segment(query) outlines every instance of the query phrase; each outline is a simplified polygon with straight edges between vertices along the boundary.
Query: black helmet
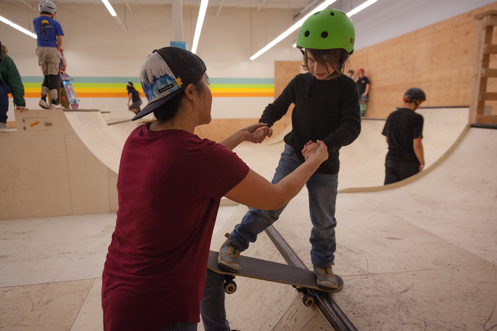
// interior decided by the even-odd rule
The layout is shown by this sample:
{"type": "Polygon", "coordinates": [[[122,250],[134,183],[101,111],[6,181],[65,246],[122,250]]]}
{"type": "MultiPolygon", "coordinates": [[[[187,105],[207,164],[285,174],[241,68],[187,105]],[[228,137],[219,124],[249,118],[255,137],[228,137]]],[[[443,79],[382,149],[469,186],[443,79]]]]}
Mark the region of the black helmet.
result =
{"type": "Polygon", "coordinates": [[[405,92],[403,101],[404,100],[406,102],[413,102],[419,100],[424,101],[426,100],[426,96],[423,90],[419,89],[420,88],[412,87],[414,88],[410,88],[405,92]]]}

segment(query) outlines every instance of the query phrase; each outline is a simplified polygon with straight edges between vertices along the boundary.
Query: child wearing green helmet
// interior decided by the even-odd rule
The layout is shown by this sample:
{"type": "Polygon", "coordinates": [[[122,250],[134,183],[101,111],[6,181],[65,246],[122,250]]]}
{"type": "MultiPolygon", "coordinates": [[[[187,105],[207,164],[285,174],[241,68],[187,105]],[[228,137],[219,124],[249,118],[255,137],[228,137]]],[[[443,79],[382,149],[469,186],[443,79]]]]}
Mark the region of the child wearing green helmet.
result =
{"type": "MultiPolygon", "coordinates": [[[[328,148],[329,157],[308,180],[306,185],[309,193],[310,216],[313,226],[310,237],[311,247],[311,258],[319,287],[327,289],[337,288],[338,284],[331,268],[334,261],[336,248],[335,233],[336,222],[335,215],[335,205],[337,193],[339,164],[339,149],[351,143],[358,137],[361,128],[357,86],[353,79],[343,74],[345,63],[354,50],[355,32],[354,25],[346,14],[338,10],[328,9],[313,14],[303,24],[298,35],[297,44],[305,56],[303,67],[309,72],[295,76],[277,99],[266,107],[259,121],[270,127],[254,132],[260,140],[272,135],[271,126],[286,114],[289,106],[293,103],[295,107],[292,114],[292,131],[284,137],[285,149],[282,154],[272,182],[277,183],[303,163],[317,148],[317,140],[324,141],[328,148]]],[[[218,259],[220,266],[233,271],[239,270],[239,254],[248,248],[250,242],[255,242],[258,234],[276,221],[285,207],[278,210],[265,211],[251,208],[233,231],[227,235],[228,239],[221,247],[218,259]]]]}

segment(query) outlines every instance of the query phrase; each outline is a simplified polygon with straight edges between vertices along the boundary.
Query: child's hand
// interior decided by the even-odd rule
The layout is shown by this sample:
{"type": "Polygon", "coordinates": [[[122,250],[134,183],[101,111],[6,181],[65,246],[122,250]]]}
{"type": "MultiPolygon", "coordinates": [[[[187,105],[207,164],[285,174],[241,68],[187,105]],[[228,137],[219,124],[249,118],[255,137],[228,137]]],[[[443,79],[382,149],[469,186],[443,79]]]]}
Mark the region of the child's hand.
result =
{"type": "Polygon", "coordinates": [[[16,107],[15,109],[20,111],[22,113],[24,111],[30,110],[29,109],[23,106],[16,106],[16,107]]]}
{"type": "Polygon", "coordinates": [[[266,126],[268,125],[264,123],[258,123],[247,127],[240,130],[243,134],[244,136],[243,140],[246,141],[250,141],[254,143],[260,143],[268,136],[269,138],[272,134],[272,129],[266,126]]]}
{"type": "Polygon", "coordinates": [[[302,148],[302,153],[305,159],[306,161],[310,155],[310,154],[315,153],[319,146],[318,144],[313,142],[314,141],[310,141],[305,144],[303,150],[302,148]]]}
{"type": "Polygon", "coordinates": [[[328,154],[328,149],[325,143],[317,139],[316,143],[309,141],[304,147],[302,151],[302,153],[306,161],[310,159],[310,158],[314,158],[317,157],[321,159],[321,163],[328,159],[329,153],[328,154]]]}
{"type": "Polygon", "coordinates": [[[265,126],[260,127],[252,133],[252,142],[255,143],[261,143],[267,137],[271,137],[273,132],[271,128],[267,127],[267,125],[265,126]]]}

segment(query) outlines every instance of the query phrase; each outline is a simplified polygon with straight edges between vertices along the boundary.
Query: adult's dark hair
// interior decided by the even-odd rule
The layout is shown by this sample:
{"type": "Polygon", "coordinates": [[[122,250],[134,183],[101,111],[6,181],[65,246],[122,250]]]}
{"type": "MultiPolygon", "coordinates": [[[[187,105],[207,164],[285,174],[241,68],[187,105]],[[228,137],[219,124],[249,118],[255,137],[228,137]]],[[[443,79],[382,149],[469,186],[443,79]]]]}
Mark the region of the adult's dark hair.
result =
{"type": "MultiPolygon", "coordinates": [[[[162,123],[166,122],[175,117],[180,107],[182,102],[185,95],[185,91],[184,90],[171,99],[165,104],[161,107],[157,108],[153,113],[157,120],[162,123]]],[[[194,83],[193,83],[197,89],[200,94],[203,93],[204,88],[204,84],[202,83],[202,79],[201,79],[194,83]]]]}
{"type": "Polygon", "coordinates": [[[322,50],[314,49],[305,49],[304,56],[304,62],[302,66],[306,71],[310,71],[307,65],[309,52],[316,62],[326,67],[328,62],[334,70],[333,75],[332,73],[331,78],[335,78],[343,74],[345,67],[348,62],[349,53],[343,49],[339,48],[337,49],[322,50]]]}

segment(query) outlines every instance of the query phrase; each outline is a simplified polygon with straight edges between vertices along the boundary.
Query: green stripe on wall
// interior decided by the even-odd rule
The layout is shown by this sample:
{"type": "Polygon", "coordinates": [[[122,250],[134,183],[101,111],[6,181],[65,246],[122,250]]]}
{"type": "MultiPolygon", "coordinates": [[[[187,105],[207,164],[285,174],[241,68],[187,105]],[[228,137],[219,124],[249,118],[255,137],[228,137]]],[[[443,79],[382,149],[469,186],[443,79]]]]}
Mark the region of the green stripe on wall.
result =
{"type": "MultiPolygon", "coordinates": [[[[99,86],[96,84],[106,84],[104,87],[111,87],[107,84],[117,84],[115,85],[126,84],[129,80],[134,84],[140,84],[139,78],[135,77],[72,77],[74,83],[92,84],[92,86],[99,86]]],[[[274,85],[274,78],[220,78],[210,77],[209,80],[210,84],[223,85],[230,85],[230,87],[235,87],[232,85],[256,85],[261,88],[261,85],[274,85]]],[[[41,84],[43,81],[43,76],[22,76],[21,78],[24,84],[29,83],[34,83],[41,84]]]]}

